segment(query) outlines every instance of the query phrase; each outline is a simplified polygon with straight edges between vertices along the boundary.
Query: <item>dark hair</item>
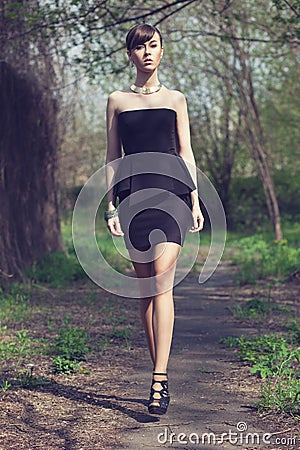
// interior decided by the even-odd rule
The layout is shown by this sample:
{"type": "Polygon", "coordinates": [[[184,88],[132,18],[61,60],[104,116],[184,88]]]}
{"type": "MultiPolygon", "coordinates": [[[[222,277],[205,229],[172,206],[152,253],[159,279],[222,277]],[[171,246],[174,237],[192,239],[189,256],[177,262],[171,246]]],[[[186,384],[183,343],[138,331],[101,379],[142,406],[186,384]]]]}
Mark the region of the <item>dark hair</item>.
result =
{"type": "Polygon", "coordinates": [[[155,27],[151,25],[147,24],[140,24],[142,25],[137,25],[130,29],[126,37],[126,46],[128,51],[130,51],[134,49],[139,45],[144,43],[150,40],[156,32],[157,32],[160,38],[160,42],[162,47],[162,37],[160,31],[155,27]]]}

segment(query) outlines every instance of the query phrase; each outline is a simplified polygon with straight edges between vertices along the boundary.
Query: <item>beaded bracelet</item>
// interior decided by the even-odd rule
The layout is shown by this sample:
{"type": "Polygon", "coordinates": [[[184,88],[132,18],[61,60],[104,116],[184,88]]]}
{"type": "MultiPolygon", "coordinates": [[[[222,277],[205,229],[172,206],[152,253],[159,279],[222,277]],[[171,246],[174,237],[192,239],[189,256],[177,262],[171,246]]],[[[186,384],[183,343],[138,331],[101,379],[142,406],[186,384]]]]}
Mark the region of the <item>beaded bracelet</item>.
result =
{"type": "Polygon", "coordinates": [[[105,221],[107,221],[112,218],[117,217],[118,217],[118,211],[116,208],[112,210],[105,211],[104,217],[105,221]]]}

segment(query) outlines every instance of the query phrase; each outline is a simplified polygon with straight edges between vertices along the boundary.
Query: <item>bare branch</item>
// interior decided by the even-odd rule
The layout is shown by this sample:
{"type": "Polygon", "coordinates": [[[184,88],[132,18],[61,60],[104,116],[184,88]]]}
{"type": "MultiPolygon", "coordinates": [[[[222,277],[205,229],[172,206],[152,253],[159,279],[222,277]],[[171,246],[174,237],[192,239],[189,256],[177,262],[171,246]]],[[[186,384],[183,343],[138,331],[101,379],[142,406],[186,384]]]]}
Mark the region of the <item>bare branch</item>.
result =
{"type": "Polygon", "coordinates": [[[283,0],[286,5],[294,12],[294,15],[295,13],[297,17],[300,18],[300,14],[293,5],[291,5],[289,1],[285,0],[283,0]]]}

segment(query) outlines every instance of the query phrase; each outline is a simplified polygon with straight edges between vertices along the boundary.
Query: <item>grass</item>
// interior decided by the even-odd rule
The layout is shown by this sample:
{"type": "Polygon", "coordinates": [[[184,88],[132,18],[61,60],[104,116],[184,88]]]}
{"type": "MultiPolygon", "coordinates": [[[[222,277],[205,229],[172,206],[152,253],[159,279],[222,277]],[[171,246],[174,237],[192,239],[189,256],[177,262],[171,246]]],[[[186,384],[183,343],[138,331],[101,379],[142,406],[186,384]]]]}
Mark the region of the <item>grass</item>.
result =
{"type": "Polygon", "coordinates": [[[231,262],[239,267],[238,281],[244,283],[253,283],[260,279],[271,277],[279,279],[286,277],[300,267],[300,248],[295,248],[288,244],[287,240],[275,241],[269,242],[259,235],[254,235],[241,239],[235,243],[235,252],[231,262]]]}
{"type": "MultiPolygon", "coordinates": [[[[257,403],[257,409],[290,414],[300,418],[300,320],[294,317],[285,320],[285,331],[280,334],[274,333],[261,335],[249,338],[243,336],[239,337],[229,337],[221,341],[234,350],[239,358],[250,366],[250,373],[261,378],[260,391],[260,398],[257,403]]],[[[275,314],[281,313],[288,314],[294,313],[287,306],[272,302],[271,295],[271,289],[276,281],[282,281],[300,267],[300,250],[299,246],[300,224],[283,222],[284,239],[280,241],[274,241],[271,231],[250,236],[245,236],[229,233],[227,244],[232,251],[231,256],[234,264],[238,266],[239,272],[237,279],[242,284],[254,283],[258,280],[264,280],[265,287],[269,288],[267,298],[262,298],[258,295],[244,303],[235,305],[232,311],[235,317],[241,320],[251,320],[257,323],[267,322],[271,317],[273,325],[276,321],[275,314]]]]}
{"type": "Polygon", "coordinates": [[[8,291],[4,293],[0,287],[0,302],[1,306],[0,311],[0,323],[14,322],[15,323],[25,322],[31,318],[32,312],[32,307],[30,303],[29,296],[29,292],[27,288],[21,285],[15,284],[11,285],[8,291]]]}
{"type": "Polygon", "coordinates": [[[88,351],[88,347],[87,345],[89,338],[87,331],[83,329],[70,325],[66,325],[58,330],[58,334],[55,340],[54,350],[56,354],[66,359],[78,361],[85,359],[85,356],[88,351]]]}
{"type": "Polygon", "coordinates": [[[238,267],[239,271],[236,277],[237,281],[242,284],[252,284],[261,279],[269,277],[276,281],[280,281],[288,276],[300,267],[300,247],[299,243],[300,229],[300,223],[289,221],[283,218],[282,223],[282,227],[284,239],[278,241],[274,240],[274,233],[270,228],[270,226],[266,226],[264,231],[249,236],[240,232],[230,231],[227,235],[225,257],[228,256],[232,263],[238,267]]]}
{"type": "MultiPolygon", "coordinates": [[[[14,386],[18,387],[31,388],[37,386],[41,386],[45,385],[50,384],[50,380],[44,377],[36,377],[34,374],[34,367],[32,366],[28,369],[24,370],[20,370],[18,374],[12,382],[12,383],[13,384],[8,387],[14,386]]],[[[6,379],[7,385],[9,385],[8,381],[6,379]]]]}
{"type": "Polygon", "coordinates": [[[279,376],[277,377],[269,378],[263,383],[261,385],[260,389],[261,399],[257,403],[258,410],[273,410],[271,411],[282,413],[282,412],[290,414],[300,418],[300,380],[292,377],[284,378],[279,376]]]}
{"type": "Polygon", "coordinates": [[[31,301],[29,287],[21,284],[14,283],[8,288],[6,292],[0,291],[0,320],[1,324],[0,331],[0,360],[10,359],[14,359],[17,364],[44,350],[44,344],[43,339],[38,339],[31,337],[31,333],[26,328],[27,324],[32,318],[34,308],[31,301]]]}
{"type": "Polygon", "coordinates": [[[300,320],[296,318],[291,318],[286,325],[289,337],[289,341],[294,344],[300,344],[300,320]]]}
{"type": "Polygon", "coordinates": [[[131,348],[131,343],[130,339],[132,327],[131,324],[120,327],[116,327],[114,326],[111,331],[111,336],[113,339],[117,339],[121,344],[125,343],[126,348],[129,349],[131,348]]]}
{"type": "Polygon", "coordinates": [[[56,373],[62,373],[68,375],[76,373],[80,368],[79,362],[68,359],[67,359],[58,355],[58,356],[54,357],[53,360],[53,372],[56,373]]]}
{"type": "MultiPolygon", "coordinates": [[[[47,306],[43,303],[33,303],[31,298],[33,287],[14,284],[5,292],[0,291],[0,318],[1,322],[0,329],[0,359],[11,375],[7,378],[1,375],[1,387],[4,392],[11,387],[43,383],[46,381],[28,372],[24,367],[34,363],[38,371],[41,369],[37,360],[51,360],[50,371],[66,375],[73,374],[81,370],[81,362],[86,361],[88,352],[96,352],[102,354],[115,347],[127,349],[131,349],[131,337],[132,325],[127,323],[128,319],[127,314],[122,307],[118,308],[108,300],[101,299],[95,292],[88,291],[80,294],[80,298],[75,301],[87,311],[92,311],[99,302],[101,306],[97,306],[97,312],[102,319],[102,324],[95,323],[96,316],[89,313],[85,322],[86,328],[75,322],[71,312],[66,312],[58,317],[53,313],[51,304],[47,306]],[[42,338],[35,338],[32,329],[33,319],[38,324],[46,316],[45,325],[41,324],[43,331],[39,330],[38,335],[46,336],[42,338]],[[87,327],[95,327],[102,326],[101,334],[96,341],[92,342],[87,327]],[[37,311],[39,316],[35,319],[37,311]]],[[[66,277],[63,277],[64,283],[66,282],[66,277]]]]}
{"type": "Polygon", "coordinates": [[[7,327],[2,327],[0,333],[1,337],[0,348],[0,360],[7,359],[15,358],[19,361],[23,358],[30,354],[34,354],[34,340],[29,337],[26,330],[20,330],[16,332],[14,336],[10,336],[7,332],[7,327]]]}
{"type": "Polygon", "coordinates": [[[102,349],[108,348],[110,340],[117,342],[120,346],[124,346],[128,349],[132,348],[131,347],[131,332],[134,327],[126,322],[128,322],[128,318],[122,309],[116,310],[113,305],[108,303],[101,306],[100,313],[104,315],[103,321],[104,325],[109,327],[109,329],[107,337],[103,339],[101,344],[102,349]]]}
{"type": "Polygon", "coordinates": [[[228,346],[238,348],[238,355],[242,360],[251,365],[250,372],[253,374],[259,374],[260,378],[265,378],[269,376],[277,375],[282,372],[282,367],[286,368],[285,369],[284,373],[287,374],[293,373],[292,366],[300,357],[300,351],[291,347],[288,342],[287,339],[276,334],[271,334],[269,335],[261,336],[247,339],[243,336],[236,338],[227,338],[224,341],[228,346]]]}
{"type": "Polygon", "coordinates": [[[54,355],[52,365],[54,373],[72,374],[78,371],[80,367],[80,362],[86,360],[86,356],[90,349],[88,344],[90,339],[89,334],[86,329],[70,324],[71,317],[67,315],[64,317],[63,324],[60,328],[55,329],[51,324],[50,329],[54,328],[56,335],[52,342],[50,353],[54,355]]]}
{"type": "Polygon", "coordinates": [[[132,265],[130,261],[122,256],[127,254],[127,251],[123,240],[119,239],[117,242],[122,254],[118,252],[118,251],[115,247],[111,237],[108,233],[98,233],[97,238],[97,242],[100,250],[104,258],[108,263],[112,267],[119,272],[124,273],[131,269],[132,269],[132,265]]]}
{"type": "MultiPolygon", "coordinates": [[[[85,279],[87,275],[81,266],[78,260],[73,246],[72,235],[72,228],[71,219],[69,218],[63,222],[61,226],[64,251],[54,252],[36,261],[31,268],[26,271],[27,277],[35,284],[46,284],[50,287],[57,288],[63,287],[78,280],[85,279]]],[[[101,227],[96,227],[96,239],[99,249],[107,263],[114,269],[122,273],[125,273],[132,268],[132,264],[127,258],[123,257],[115,246],[109,233],[101,227]]],[[[85,247],[85,237],[79,246],[84,246],[86,253],[86,258],[90,258],[92,253],[89,250],[88,243],[85,247]]],[[[121,239],[118,243],[122,253],[126,255],[126,247],[121,239]]]]}
{"type": "Polygon", "coordinates": [[[85,278],[85,274],[78,261],[74,252],[66,253],[68,252],[56,252],[48,255],[35,262],[31,269],[27,271],[27,275],[33,283],[46,283],[50,287],[59,288],[77,280],[85,278]]]}
{"type": "Polygon", "coordinates": [[[242,336],[237,338],[229,337],[221,340],[221,342],[232,348],[236,349],[237,355],[240,359],[250,365],[250,370],[251,374],[256,375],[263,379],[260,388],[260,393],[261,397],[257,403],[257,407],[261,410],[272,410],[275,412],[287,413],[300,417],[300,349],[289,342],[289,338],[280,336],[277,334],[270,334],[257,337],[249,338],[242,336]]]}
{"type": "Polygon", "coordinates": [[[32,387],[45,385],[51,383],[48,379],[44,377],[36,377],[33,372],[33,366],[28,370],[20,370],[18,374],[11,380],[5,379],[0,385],[1,390],[5,393],[7,391],[11,388],[15,387],[32,388],[32,387]]]}
{"type": "Polygon", "coordinates": [[[267,320],[273,312],[277,311],[278,312],[282,311],[286,313],[291,311],[289,308],[283,305],[272,303],[270,298],[266,301],[259,298],[260,297],[256,297],[243,304],[236,304],[232,311],[234,316],[239,319],[253,320],[261,322],[267,320]]]}
{"type": "MultiPolygon", "coordinates": [[[[5,293],[1,292],[0,314],[1,322],[7,324],[0,327],[0,360],[13,363],[9,364],[14,367],[15,372],[19,373],[22,365],[27,364],[32,361],[35,355],[49,352],[54,354],[53,363],[53,368],[55,372],[66,373],[74,373],[79,367],[79,361],[85,360],[85,356],[89,350],[88,346],[89,336],[86,330],[74,326],[68,323],[69,318],[65,317],[63,326],[56,330],[56,337],[46,339],[32,338],[26,328],[24,328],[32,317],[33,309],[28,292],[26,293],[26,297],[21,293],[23,288],[16,289],[16,286],[12,286],[9,292],[5,293]],[[18,330],[13,328],[21,322],[22,328],[18,330]]],[[[32,373],[27,376],[25,372],[21,376],[17,375],[12,384],[5,379],[2,383],[2,390],[6,390],[12,385],[20,385],[38,383],[39,381],[35,380],[32,373]]]]}
{"type": "Polygon", "coordinates": [[[1,381],[0,386],[3,392],[6,392],[8,389],[19,386],[24,387],[29,387],[35,385],[41,385],[46,383],[46,379],[42,377],[35,377],[33,374],[33,366],[32,362],[37,355],[45,353],[46,349],[45,342],[43,339],[35,339],[29,336],[28,331],[24,329],[18,330],[9,330],[7,326],[3,326],[0,331],[0,361],[4,362],[10,367],[10,373],[14,373],[9,379],[5,378],[1,381]],[[30,366],[30,370],[22,368],[24,365],[30,366]]]}

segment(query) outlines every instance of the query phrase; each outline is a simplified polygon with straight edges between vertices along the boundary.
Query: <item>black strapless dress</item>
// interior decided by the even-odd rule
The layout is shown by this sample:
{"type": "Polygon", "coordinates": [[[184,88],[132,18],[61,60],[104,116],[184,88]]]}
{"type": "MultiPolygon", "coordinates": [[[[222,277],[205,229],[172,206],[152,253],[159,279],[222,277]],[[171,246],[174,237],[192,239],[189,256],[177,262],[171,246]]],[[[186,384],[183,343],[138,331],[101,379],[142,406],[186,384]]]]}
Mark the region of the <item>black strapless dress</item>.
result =
{"type": "Polygon", "coordinates": [[[115,176],[113,192],[113,199],[115,206],[117,197],[119,198],[119,216],[122,229],[124,233],[125,244],[127,248],[135,248],[141,251],[149,250],[150,246],[160,242],[175,242],[183,246],[186,232],[193,224],[191,212],[192,207],[190,194],[196,187],[184,161],[176,151],[176,111],[168,108],[150,108],[148,109],[128,110],[120,113],[118,119],[119,132],[124,150],[124,155],[115,176]]]}

